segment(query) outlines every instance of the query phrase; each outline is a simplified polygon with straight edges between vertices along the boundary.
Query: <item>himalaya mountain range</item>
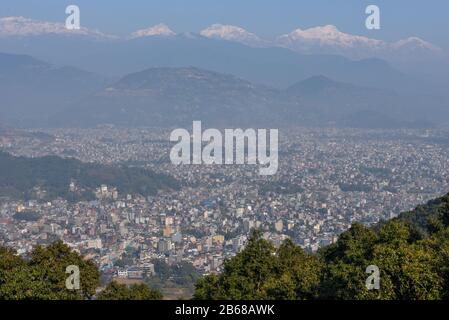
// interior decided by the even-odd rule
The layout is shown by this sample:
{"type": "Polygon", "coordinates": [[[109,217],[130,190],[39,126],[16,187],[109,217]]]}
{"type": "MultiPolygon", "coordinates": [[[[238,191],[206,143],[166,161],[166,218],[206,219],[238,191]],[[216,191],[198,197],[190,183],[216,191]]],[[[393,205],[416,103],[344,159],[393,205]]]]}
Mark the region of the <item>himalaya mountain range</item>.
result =
{"type": "Polygon", "coordinates": [[[93,126],[106,123],[127,126],[179,126],[198,119],[215,126],[296,125],[313,125],[381,128],[446,126],[449,113],[448,103],[449,71],[446,53],[437,46],[416,37],[389,42],[344,33],[331,25],[306,29],[299,29],[271,40],[264,39],[240,27],[215,24],[196,33],[177,33],[164,24],[138,30],[126,37],[119,37],[84,28],[73,31],[66,30],[62,23],[38,21],[21,17],[0,18],[0,123],[20,127],[69,126],[93,126]]]}

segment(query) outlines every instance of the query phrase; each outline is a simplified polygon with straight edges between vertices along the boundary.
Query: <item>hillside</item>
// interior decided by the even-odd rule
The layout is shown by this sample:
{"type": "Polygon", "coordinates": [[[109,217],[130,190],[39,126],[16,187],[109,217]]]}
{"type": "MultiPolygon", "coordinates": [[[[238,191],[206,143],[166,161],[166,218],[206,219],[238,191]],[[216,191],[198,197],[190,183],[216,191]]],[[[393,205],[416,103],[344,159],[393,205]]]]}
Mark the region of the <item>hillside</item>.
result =
{"type": "Polygon", "coordinates": [[[302,54],[282,47],[259,48],[251,47],[238,43],[207,38],[194,33],[169,36],[151,36],[117,40],[97,40],[87,37],[67,37],[62,35],[48,34],[30,36],[1,38],[0,51],[25,53],[59,65],[70,65],[82,69],[105,75],[120,76],[148,68],[191,66],[223,73],[231,73],[252,82],[282,88],[286,87],[297,81],[319,74],[344,81],[383,88],[408,89],[409,92],[411,87],[422,86],[422,82],[417,81],[403,74],[383,60],[377,59],[352,60],[339,55],[325,54],[302,54]],[[65,54],[60,54],[63,47],[65,54]]]}
{"type": "Polygon", "coordinates": [[[399,95],[391,91],[358,86],[333,80],[324,76],[315,76],[299,82],[284,90],[254,84],[232,75],[218,73],[192,67],[186,68],[152,68],[125,76],[112,85],[80,101],[52,117],[50,122],[52,126],[93,126],[106,123],[124,126],[152,126],[157,127],[190,126],[193,120],[200,120],[207,125],[219,127],[236,127],[240,126],[255,127],[260,126],[279,127],[303,125],[308,126],[333,126],[367,128],[402,128],[415,127],[419,124],[417,120],[421,119],[422,126],[432,126],[432,121],[441,121],[441,118],[433,117],[432,108],[444,107],[439,101],[399,95]]]}
{"type": "MultiPolygon", "coordinates": [[[[366,86],[363,81],[351,79],[316,68],[317,76],[313,74],[304,80],[304,76],[291,70],[289,86],[272,85],[268,87],[256,79],[250,82],[246,76],[230,68],[221,73],[194,67],[155,67],[127,74],[114,82],[96,74],[68,66],[58,67],[26,55],[0,53],[0,118],[1,123],[15,127],[64,127],[68,126],[89,127],[107,123],[123,126],[135,126],[176,127],[190,125],[194,119],[218,127],[228,127],[245,126],[249,127],[322,126],[332,126],[366,128],[392,128],[431,127],[444,122],[448,114],[444,97],[424,96],[416,89],[414,94],[400,94],[388,89],[380,89],[375,86],[366,86]]],[[[388,66],[378,61],[370,63],[366,62],[356,62],[356,67],[383,70],[388,66]]],[[[268,72],[269,65],[266,61],[259,66],[259,72],[268,72]]],[[[274,78],[278,71],[271,70],[274,78]]],[[[311,68],[315,63],[310,61],[311,66],[305,65],[311,68]]]]}
{"type": "Polygon", "coordinates": [[[110,123],[127,126],[152,126],[161,127],[168,126],[191,125],[193,120],[198,120],[215,125],[238,125],[263,122],[269,123],[265,113],[274,107],[273,101],[276,91],[255,85],[231,75],[218,73],[200,69],[190,67],[186,68],[153,68],[127,75],[109,87],[87,98],[67,111],[62,112],[52,119],[53,125],[84,126],[95,125],[101,123],[110,123]]]}
{"type": "Polygon", "coordinates": [[[178,189],[178,182],[173,178],[147,170],[138,168],[117,167],[97,164],[83,163],[75,159],[65,159],[53,156],[38,158],[15,157],[0,151],[0,196],[18,199],[34,199],[38,198],[50,200],[56,197],[62,197],[71,200],[94,199],[93,191],[102,184],[116,187],[119,193],[141,194],[145,196],[154,194],[159,190],[178,189]],[[76,192],[69,192],[69,185],[73,180],[80,190],[76,192]]]}
{"type": "Polygon", "coordinates": [[[79,69],[65,66],[58,67],[26,55],[0,53],[0,94],[1,98],[0,109],[0,116],[1,122],[16,126],[33,126],[41,124],[48,115],[63,109],[79,99],[102,88],[106,82],[104,78],[95,74],[79,69]]]}

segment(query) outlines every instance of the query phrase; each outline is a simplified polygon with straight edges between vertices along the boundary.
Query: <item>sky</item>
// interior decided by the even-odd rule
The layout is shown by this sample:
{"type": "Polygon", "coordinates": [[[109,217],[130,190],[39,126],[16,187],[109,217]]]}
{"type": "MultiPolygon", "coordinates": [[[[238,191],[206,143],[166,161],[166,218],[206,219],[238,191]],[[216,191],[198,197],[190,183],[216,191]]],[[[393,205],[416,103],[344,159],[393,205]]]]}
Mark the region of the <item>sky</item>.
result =
{"type": "Polygon", "coordinates": [[[65,21],[65,6],[72,4],[80,6],[82,26],[117,35],[127,35],[136,30],[160,23],[165,23],[176,32],[197,32],[214,23],[238,25],[262,37],[270,39],[298,28],[303,29],[320,25],[333,24],[344,32],[363,35],[389,41],[394,41],[411,36],[417,36],[449,50],[449,1],[445,0],[420,1],[416,0],[239,0],[131,0],[124,1],[108,0],[0,0],[0,17],[9,16],[23,16],[39,20],[58,21],[65,21]],[[366,30],[365,25],[365,7],[371,4],[379,5],[381,15],[381,30],[366,30]]]}

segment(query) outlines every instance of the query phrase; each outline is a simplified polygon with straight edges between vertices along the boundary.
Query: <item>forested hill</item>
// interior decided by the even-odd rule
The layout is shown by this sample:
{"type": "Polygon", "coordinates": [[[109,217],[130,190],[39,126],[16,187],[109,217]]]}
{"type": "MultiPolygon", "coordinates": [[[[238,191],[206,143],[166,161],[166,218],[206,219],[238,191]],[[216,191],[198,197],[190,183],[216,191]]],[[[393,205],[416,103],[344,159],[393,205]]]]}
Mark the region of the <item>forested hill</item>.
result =
{"type": "Polygon", "coordinates": [[[132,168],[121,166],[113,166],[89,163],[84,163],[75,159],[66,159],[54,156],[36,158],[16,157],[4,152],[0,151],[0,197],[7,197],[17,199],[27,199],[36,198],[36,194],[40,194],[40,199],[52,199],[56,197],[61,197],[71,200],[79,200],[92,198],[94,190],[102,184],[117,188],[120,194],[139,194],[145,196],[154,194],[159,190],[175,189],[179,187],[178,182],[172,177],[140,168],[132,168]],[[69,191],[70,182],[75,182],[78,191],[74,192],[69,191]]]}
{"type": "Polygon", "coordinates": [[[428,201],[425,205],[419,205],[414,209],[410,211],[401,213],[397,219],[404,222],[408,223],[417,233],[418,231],[420,237],[425,237],[432,233],[437,229],[441,227],[441,223],[449,224],[449,221],[445,220],[449,218],[448,210],[447,206],[449,202],[449,194],[445,195],[445,196],[428,201]]]}
{"type": "Polygon", "coordinates": [[[277,249],[258,232],[254,232],[244,250],[225,262],[224,271],[219,275],[212,275],[202,278],[196,285],[195,298],[201,299],[372,299],[414,300],[441,299],[449,299],[449,194],[419,207],[414,210],[402,214],[397,218],[380,223],[370,228],[355,223],[348,231],[341,234],[337,242],[320,250],[315,254],[309,254],[288,239],[277,249]],[[377,266],[380,272],[379,289],[367,289],[366,282],[370,274],[366,272],[368,266],[377,266]]]}

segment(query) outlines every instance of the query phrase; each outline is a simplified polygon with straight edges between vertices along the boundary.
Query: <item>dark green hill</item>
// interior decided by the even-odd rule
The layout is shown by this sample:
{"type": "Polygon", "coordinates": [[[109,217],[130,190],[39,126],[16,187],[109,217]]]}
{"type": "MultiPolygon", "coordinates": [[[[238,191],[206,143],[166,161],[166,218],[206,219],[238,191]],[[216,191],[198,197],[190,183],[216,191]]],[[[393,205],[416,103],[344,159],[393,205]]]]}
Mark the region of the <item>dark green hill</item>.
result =
{"type": "Polygon", "coordinates": [[[422,236],[427,236],[435,231],[435,228],[438,228],[438,223],[445,223],[449,221],[445,221],[449,218],[449,212],[448,208],[449,202],[449,194],[445,195],[445,196],[428,201],[425,205],[419,205],[414,209],[410,211],[401,213],[396,219],[404,222],[410,225],[414,229],[418,231],[422,236]]]}
{"type": "Polygon", "coordinates": [[[51,199],[58,197],[75,200],[86,198],[92,198],[94,189],[103,184],[117,188],[119,193],[125,193],[147,195],[155,194],[158,190],[175,189],[179,187],[177,181],[171,177],[144,169],[103,165],[99,164],[85,163],[75,159],[65,159],[54,156],[36,158],[16,157],[0,151],[0,196],[21,199],[35,198],[37,190],[45,191],[43,199],[51,199]],[[69,191],[69,185],[74,180],[79,189],[84,191],[77,194],[69,191]]]}

